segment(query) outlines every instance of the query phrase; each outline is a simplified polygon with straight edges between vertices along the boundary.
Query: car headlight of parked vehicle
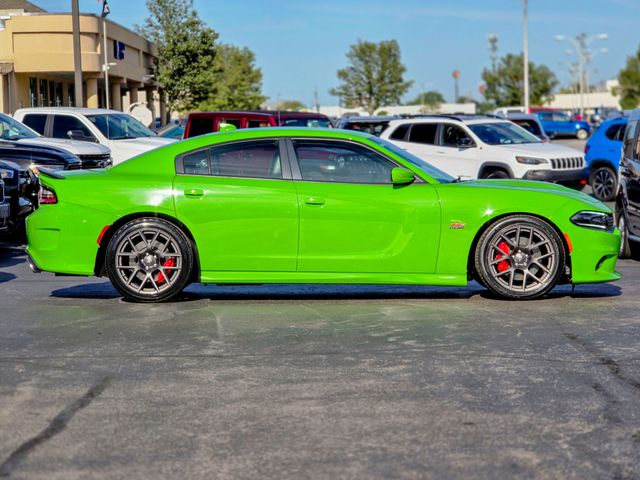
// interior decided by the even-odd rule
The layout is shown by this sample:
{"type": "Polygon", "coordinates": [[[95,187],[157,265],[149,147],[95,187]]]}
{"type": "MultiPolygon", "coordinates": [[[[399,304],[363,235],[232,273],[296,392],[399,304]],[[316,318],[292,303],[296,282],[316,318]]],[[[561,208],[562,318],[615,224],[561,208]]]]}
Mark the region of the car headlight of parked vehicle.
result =
{"type": "Polygon", "coordinates": [[[571,217],[571,221],[575,224],[584,227],[605,230],[609,230],[613,229],[614,222],[613,215],[610,213],[591,211],[580,211],[571,217]]]}
{"type": "Polygon", "coordinates": [[[516,156],[516,160],[518,163],[530,165],[536,165],[541,164],[548,163],[546,159],[542,158],[531,157],[521,156],[516,156]]]}

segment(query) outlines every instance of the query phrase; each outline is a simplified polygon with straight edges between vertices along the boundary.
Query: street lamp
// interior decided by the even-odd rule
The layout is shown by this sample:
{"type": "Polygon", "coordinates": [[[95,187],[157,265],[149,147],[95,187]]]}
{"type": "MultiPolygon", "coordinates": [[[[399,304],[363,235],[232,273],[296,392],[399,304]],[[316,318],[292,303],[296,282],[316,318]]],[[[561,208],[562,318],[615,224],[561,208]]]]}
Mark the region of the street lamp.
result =
{"type": "MultiPolygon", "coordinates": [[[[555,35],[554,37],[556,41],[568,41],[573,47],[579,58],[579,80],[580,102],[580,115],[584,117],[584,111],[585,69],[586,65],[590,63],[594,53],[588,46],[595,40],[608,40],[608,34],[603,33],[588,37],[586,33],[582,32],[575,37],[575,39],[564,35],[555,35]]],[[[571,50],[566,51],[566,53],[570,54],[571,50]]]]}

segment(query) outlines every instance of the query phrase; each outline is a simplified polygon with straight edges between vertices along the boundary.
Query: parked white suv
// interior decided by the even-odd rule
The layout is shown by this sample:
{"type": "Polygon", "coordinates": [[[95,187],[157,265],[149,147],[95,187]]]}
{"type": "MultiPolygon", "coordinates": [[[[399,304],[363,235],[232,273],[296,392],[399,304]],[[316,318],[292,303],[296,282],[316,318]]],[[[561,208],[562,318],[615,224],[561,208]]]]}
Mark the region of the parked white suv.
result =
{"type": "Polygon", "coordinates": [[[22,122],[37,132],[47,137],[79,140],[98,143],[106,146],[110,149],[114,165],[141,153],[176,141],[177,140],[159,137],[148,128],[128,114],[114,110],[64,107],[21,108],[15,112],[14,118],[22,122]]]}
{"type": "Polygon", "coordinates": [[[110,149],[102,145],[66,139],[68,140],[47,138],[39,134],[18,121],[0,112],[0,141],[17,142],[17,143],[40,146],[62,148],[76,155],[82,162],[82,168],[103,168],[108,167],[112,164],[110,149]]]}
{"type": "Polygon", "coordinates": [[[524,129],[509,120],[486,117],[441,115],[427,117],[390,121],[388,128],[381,134],[381,138],[388,140],[453,176],[476,178],[519,178],[576,184],[585,179],[587,175],[583,154],[575,149],[555,144],[545,143],[524,129]]]}

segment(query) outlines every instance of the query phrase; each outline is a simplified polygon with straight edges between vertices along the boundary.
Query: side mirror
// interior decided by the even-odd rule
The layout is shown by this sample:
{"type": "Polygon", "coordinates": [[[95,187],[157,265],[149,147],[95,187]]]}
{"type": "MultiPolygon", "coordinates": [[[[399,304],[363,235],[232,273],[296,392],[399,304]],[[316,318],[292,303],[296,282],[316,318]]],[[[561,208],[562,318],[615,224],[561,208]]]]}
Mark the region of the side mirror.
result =
{"type": "Polygon", "coordinates": [[[403,168],[397,167],[392,169],[391,174],[391,183],[395,185],[406,185],[411,183],[415,180],[415,176],[410,170],[403,168]]]}
{"type": "Polygon", "coordinates": [[[460,148],[471,148],[475,147],[475,143],[472,139],[468,137],[464,137],[464,138],[459,139],[457,145],[460,148]]]}
{"type": "Polygon", "coordinates": [[[92,136],[86,136],[82,130],[68,130],[67,135],[71,140],[85,141],[97,143],[97,139],[92,136]]]}

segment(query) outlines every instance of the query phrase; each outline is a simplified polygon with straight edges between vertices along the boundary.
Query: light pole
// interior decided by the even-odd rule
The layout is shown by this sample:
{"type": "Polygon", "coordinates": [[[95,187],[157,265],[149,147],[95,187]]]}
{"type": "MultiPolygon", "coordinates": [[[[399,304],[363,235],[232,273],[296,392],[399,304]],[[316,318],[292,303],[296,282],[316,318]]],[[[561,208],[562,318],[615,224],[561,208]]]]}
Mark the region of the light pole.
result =
{"type": "Polygon", "coordinates": [[[596,40],[607,40],[609,36],[605,33],[599,34],[594,36],[588,37],[586,33],[582,32],[575,37],[575,39],[564,35],[555,35],[555,41],[567,41],[572,44],[579,58],[578,69],[579,67],[579,75],[580,107],[580,114],[583,118],[585,109],[584,102],[585,78],[585,67],[591,61],[593,53],[589,48],[589,45],[596,40]]]}
{"type": "Polygon", "coordinates": [[[82,93],[82,79],[81,50],[80,33],[79,10],[79,4],[78,0],[72,0],[72,15],[73,41],[74,63],[74,83],[75,107],[83,107],[84,105],[82,93]]]}
{"type": "Polygon", "coordinates": [[[488,43],[488,47],[490,51],[490,56],[492,64],[492,70],[495,74],[497,63],[498,37],[496,34],[489,34],[487,37],[488,43]]]}
{"type": "Polygon", "coordinates": [[[525,113],[529,113],[529,71],[528,48],[528,0],[523,0],[523,51],[524,73],[524,103],[525,113]]]}

